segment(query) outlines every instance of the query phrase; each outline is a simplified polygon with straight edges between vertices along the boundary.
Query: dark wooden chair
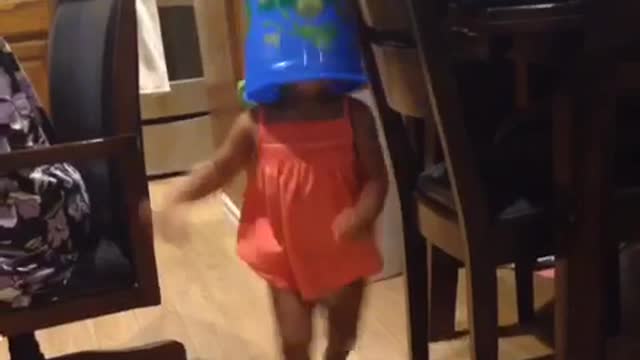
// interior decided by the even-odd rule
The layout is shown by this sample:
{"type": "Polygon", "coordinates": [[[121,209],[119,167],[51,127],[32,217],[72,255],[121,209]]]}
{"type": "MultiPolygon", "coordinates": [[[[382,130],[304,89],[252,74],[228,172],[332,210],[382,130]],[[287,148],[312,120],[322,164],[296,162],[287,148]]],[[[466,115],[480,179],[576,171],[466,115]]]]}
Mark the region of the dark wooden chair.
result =
{"type": "MultiPolygon", "coordinates": [[[[404,106],[410,107],[407,114],[424,112],[420,107],[429,102],[418,100],[425,88],[406,89],[399,94],[384,93],[390,89],[397,90],[399,85],[391,86],[382,83],[389,80],[381,76],[384,71],[374,55],[373,48],[399,48],[406,54],[395,59],[397,66],[419,69],[419,61],[406,53],[406,49],[416,49],[416,44],[407,9],[409,2],[403,3],[382,0],[360,1],[362,45],[364,57],[371,84],[382,119],[386,138],[389,145],[401,197],[403,215],[405,222],[405,246],[410,348],[411,359],[426,359],[429,355],[427,343],[429,338],[433,339],[444,338],[454,333],[454,319],[458,264],[435,246],[430,253],[430,266],[426,266],[425,249],[417,243],[425,238],[415,233],[416,219],[416,202],[411,193],[415,190],[416,173],[423,170],[423,164],[431,165],[439,156],[438,133],[430,120],[403,116],[398,114],[391,107],[401,111],[404,106]],[[431,280],[432,288],[439,290],[438,297],[432,296],[434,304],[430,305],[427,287],[427,277],[431,280]],[[398,96],[405,96],[407,101],[397,101],[398,96]],[[428,315],[428,308],[434,310],[428,315]]],[[[534,257],[518,260],[518,293],[520,318],[525,321],[533,317],[533,305],[532,268],[534,257]]],[[[434,14],[448,14],[450,22],[471,20],[467,12],[449,11],[450,2],[442,0],[429,9],[434,14]]],[[[525,9],[539,17],[556,19],[548,22],[556,26],[567,23],[556,16],[562,12],[553,6],[541,14],[537,7],[530,6],[525,9]]],[[[391,69],[391,75],[408,76],[405,71],[391,69]]],[[[499,16],[484,16],[502,23],[503,19],[499,16]]],[[[447,190],[444,198],[452,198],[451,190],[447,190]]],[[[524,28],[529,28],[527,24],[515,23],[524,28]]],[[[521,14],[523,8],[519,8],[514,13],[521,14]]]]}
{"type": "Polygon", "coordinates": [[[472,359],[498,359],[497,293],[496,266],[515,262],[520,319],[526,321],[533,316],[532,270],[536,257],[554,253],[551,208],[545,207],[520,212],[513,208],[496,210],[492,208],[494,192],[489,191],[486,177],[481,175],[475,149],[466,130],[473,119],[464,117],[464,107],[452,66],[450,45],[444,32],[451,18],[449,11],[443,11],[437,0],[426,1],[408,1],[414,27],[414,33],[423,69],[425,82],[429,84],[429,95],[431,107],[431,119],[435,124],[445,158],[447,181],[437,176],[426,176],[418,186],[417,196],[420,227],[429,244],[430,305],[433,310],[430,315],[432,337],[453,333],[457,268],[447,257],[452,257],[463,263],[466,268],[467,297],[472,359]]]}
{"type": "Polygon", "coordinates": [[[410,147],[411,140],[403,121],[402,115],[392,109],[388,100],[385,95],[379,69],[377,66],[372,44],[376,39],[377,35],[367,26],[362,9],[358,8],[355,12],[359,15],[360,41],[364,62],[370,81],[370,85],[381,121],[385,138],[388,146],[398,192],[400,198],[403,226],[406,287],[408,328],[408,343],[410,358],[418,360],[429,359],[428,334],[427,272],[425,267],[426,259],[426,247],[417,227],[415,202],[413,198],[413,192],[419,167],[415,151],[410,147]]]}
{"type": "MultiPolygon", "coordinates": [[[[574,66],[576,70],[567,72],[572,94],[583,101],[598,105],[598,115],[586,113],[594,107],[564,101],[564,109],[560,106],[559,113],[554,120],[554,138],[556,143],[590,143],[581,136],[592,137],[598,141],[590,150],[596,156],[587,156],[589,164],[575,165],[569,158],[579,156],[574,149],[555,155],[555,173],[561,178],[569,174],[574,177],[571,181],[582,184],[575,177],[574,166],[587,166],[590,174],[605,172],[602,183],[591,181],[593,201],[589,211],[592,217],[597,212],[606,213],[606,226],[600,235],[609,239],[599,244],[600,258],[605,270],[595,278],[601,275],[605,285],[601,290],[606,294],[603,303],[607,308],[602,319],[606,321],[609,334],[614,335],[618,332],[620,317],[618,246],[620,242],[637,240],[638,230],[632,215],[638,213],[638,178],[636,170],[629,174],[609,160],[613,158],[614,131],[611,126],[598,125],[600,134],[586,133],[577,138],[568,133],[578,128],[580,119],[594,116],[608,116],[608,121],[616,120],[614,97],[629,94],[629,89],[638,89],[638,68],[637,31],[629,28],[622,30],[618,29],[633,24],[631,15],[626,15],[627,22],[618,21],[626,16],[620,13],[617,17],[609,15],[609,22],[613,19],[617,24],[602,25],[596,30],[591,23],[591,35],[586,36],[586,48],[582,52],[581,37],[574,38],[578,43],[568,43],[566,51],[556,58],[546,58],[545,61],[559,61],[559,67],[574,66]],[[597,55],[593,50],[594,35],[598,50],[597,55]],[[596,147],[606,152],[600,155],[593,151],[596,147]],[[557,120],[557,116],[567,119],[571,117],[571,121],[557,120]],[[586,73],[593,74],[598,82],[589,82],[594,78],[586,73]],[[616,29],[616,35],[611,36],[611,29],[616,29]],[[600,209],[594,209],[593,204],[599,204],[600,209]],[[583,58],[575,63],[576,56],[583,58]],[[570,115],[562,115],[568,110],[570,115]]],[[[488,226],[486,211],[478,210],[478,204],[483,205],[488,200],[480,197],[465,199],[463,194],[470,194],[484,189],[477,185],[479,176],[473,173],[474,168],[469,166],[469,145],[464,132],[464,120],[460,120],[460,104],[456,98],[456,84],[446,75],[449,64],[444,48],[444,38],[438,36],[440,28],[431,24],[442,24],[441,20],[425,14],[438,14],[433,7],[429,10],[428,3],[419,5],[414,2],[413,14],[424,63],[426,80],[431,84],[431,101],[440,101],[433,113],[444,148],[451,184],[451,190],[440,183],[427,183],[418,196],[421,225],[426,233],[429,240],[436,242],[438,237],[446,239],[441,243],[435,243],[449,254],[462,250],[464,256],[473,257],[474,246],[468,242],[474,239],[484,239],[476,234],[469,238],[472,231],[467,224],[458,230],[462,222],[466,223],[468,216],[480,216],[480,221],[474,219],[469,222],[490,235],[499,230],[495,238],[513,242],[514,234],[499,235],[500,231],[507,225],[502,219],[489,216],[488,226]],[[467,236],[462,248],[455,249],[447,237],[454,231],[460,231],[459,237],[467,236]],[[451,176],[451,171],[455,172],[456,165],[460,175],[451,176]],[[450,216],[453,208],[455,216],[450,216]],[[454,218],[445,221],[446,217],[454,218]]],[[[582,33],[583,28],[590,28],[584,22],[583,2],[570,1],[546,7],[498,7],[477,9],[471,14],[459,10],[448,20],[476,31],[495,35],[511,34],[519,40],[527,40],[527,35],[553,33],[558,31],[582,33]],[[518,37],[524,34],[524,39],[518,37]]],[[[551,239],[549,230],[553,224],[554,233],[566,233],[577,221],[572,218],[571,201],[567,202],[567,184],[556,183],[556,192],[552,218],[549,213],[536,215],[533,219],[529,214],[516,220],[517,232],[527,234],[524,238],[517,235],[513,253],[499,251],[498,260],[501,255],[517,259],[523,251],[533,254],[555,250],[562,256],[566,256],[569,247],[576,247],[562,240],[555,247],[540,243],[540,240],[551,239]],[[536,226],[547,226],[543,235],[536,232],[536,226]],[[534,242],[537,236],[537,243],[527,245],[527,238],[534,242]],[[535,225],[535,217],[543,224],[535,225]],[[532,240],[530,234],[536,234],[532,240]]],[[[597,298],[594,294],[576,293],[575,289],[565,288],[567,277],[562,277],[555,287],[561,295],[560,305],[557,310],[556,319],[572,316],[565,302],[567,298],[583,297],[587,296],[597,298]]],[[[432,327],[439,328],[439,314],[451,319],[452,315],[448,315],[440,309],[451,309],[454,303],[450,297],[431,296],[431,306],[440,310],[431,314],[432,327]]],[[[436,262],[439,249],[431,252],[432,263],[430,272],[433,282],[447,278],[438,275],[438,268],[448,269],[450,278],[454,276],[451,267],[436,262]]],[[[637,6],[621,1],[615,7],[601,2],[598,13],[605,14],[615,8],[619,11],[637,14],[637,6]]],[[[519,84],[516,105],[524,108],[528,107],[526,90],[521,89],[527,82],[520,72],[515,78],[519,84]]],[[[494,358],[496,348],[485,343],[487,352],[481,352],[476,343],[476,358],[494,358]]],[[[561,334],[556,344],[560,349],[567,349],[566,329],[556,327],[556,331],[561,334]]],[[[570,284],[584,283],[587,272],[574,272],[570,284]]],[[[432,289],[455,291],[450,289],[452,282],[448,281],[442,284],[431,284],[432,289]]],[[[530,275],[517,271],[517,281],[530,282],[530,275]]],[[[579,348],[579,337],[571,336],[573,349],[579,348]]],[[[627,150],[618,143],[617,155],[623,155],[627,150]]],[[[606,16],[590,16],[590,23],[597,20],[606,16]]],[[[450,324],[450,320],[443,323],[444,330],[450,330],[446,324],[450,324]]],[[[472,285],[468,287],[471,297],[474,290],[472,285]]],[[[637,150],[637,140],[630,145],[637,150]]],[[[572,251],[586,254],[586,249],[572,251]]],[[[474,330],[485,334],[486,328],[474,330]]],[[[482,249],[475,248],[479,255],[482,249]]],[[[468,274],[472,281],[474,274],[468,274]]],[[[598,301],[590,301],[595,305],[598,301]]],[[[504,248],[509,249],[508,243],[504,248]]],[[[474,331],[472,327],[472,341],[474,331]]],[[[489,342],[488,337],[483,340],[489,342]]],[[[566,148],[562,145],[557,148],[566,148]]]]}
{"type": "MultiPolygon", "coordinates": [[[[142,307],[159,305],[160,298],[152,234],[138,219],[139,204],[148,197],[142,146],[138,98],[138,74],[137,35],[135,2],[127,0],[60,0],[57,5],[50,43],[50,70],[52,127],[56,133],[51,147],[0,155],[0,172],[51,163],[71,162],[80,170],[91,197],[92,209],[93,243],[83,253],[67,286],[58,292],[37,298],[29,308],[0,313],[0,334],[15,335],[142,307]]],[[[181,343],[170,341],[136,349],[66,355],[57,359],[124,359],[186,359],[186,351],[181,343]]]]}
{"type": "MultiPolygon", "coordinates": [[[[580,38],[561,52],[550,52],[545,48],[549,34],[583,32],[583,1],[558,1],[539,6],[538,1],[512,1],[457,1],[452,5],[448,0],[410,1],[406,3],[412,9],[416,37],[401,31],[378,31],[364,27],[365,57],[379,104],[386,105],[373,57],[368,50],[369,41],[386,46],[415,47],[413,38],[417,38],[425,68],[425,80],[431,83],[430,100],[437,104],[433,112],[437,127],[435,132],[426,125],[426,145],[432,147],[425,159],[434,159],[433,139],[447,135],[441,139],[444,144],[450,183],[427,179],[426,189],[418,194],[421,219],[430,218],[432,222],[424,221],[422,225],[430,228],[425,233],[444,240],[431,249],[429,277],[434,290],[431,294],[431,308],[438,310],[425,317],[419,305],[423,285],[419,280],[424,272],[416,265],[416,255],[407,253],[408,289],[409,294],[413,359],[421,358],[418,349],[421,337],[427,333],[419,324],[425,318],[430,320],[432,339],[453,332],[453,314],[455,307],[456,264],[444,254],[456,253],[471,266],[478,262],[481,246],[500,244],[499,239],[506,245],[490,262],[480,261],[485,270],[480,280],[486,280],[496,263],[524,255],[517,270],[520,318],[530,316],[530,291],[531,275],[525,270],[531,263],[531,254],[551,252],[551,244],[532,243],[530,229],[539,221],[545,227],[543,240],[550,240],[551,219],[548,212],[528,215],[517,218],[492,215],[484,205],[490,201],[477,191],[485,188],[474,168],[462,166],[470,161],[470,146],[460,111],[455,82],[452,80],[448,60],[442,49],[451,50],[440,31],[452,25],[478,35],[507,35],[513,37],[515,49],[516,107],[526,110],[529,105],[527,61],[558,61],[561,67],[570,62],[580,44],[580,38]],[[511,242],[517,237],[517,247],[511,242]],[[496,233],[494,238],[486,234],[496,233]]],[[[637,237],[638,229],[628,215],[637,212],[637,190],[619,187],[613,194],[607,231],[608,236],[615,239],[602,248],[602,255],[606,259],[607,321],[610,333],[617,332],[619,314],[617,242],[637,237]]],[[[495,358],[497,350],[495,343],[495,313],[492,305],[487,313],[481,315],[477,324],[491,325],[490,330],[475,341],[476,357],[495,358]]],[[[639,82],[637,56],[627,54],[625,62],[616,64],[620,88],[636,88],[639,82]]],[[[555,224],[561,233],[574,222],[565,199],[567,185],[556,183],[555,224]]],[[[636,30],[622,28],[634,21],[616,22],[596,31],[601,38],[615,29],[617,35],[608,37],[613,42],[635,36],[636,30]]],[[[555,287],[562,294],[557,319],[569,316],[565,294],[571,293],[571,298],[579,296],[566,286],[566,277],[555,287]]],[[[393,141],[399,142],[398,125],[388,125],[399,116],[389,115],[386,128],[388,141],[393,145],[393,141]]],[[[557,173],[561,178],[571,170],[564,160],[570,160],[571,153],[555,154],[556,172],[559,162],[566,167],[557,173]]],[[[567,143],[565,122],[554,121],[554,139],[567,143]]],[[[406,25],[397,14],[389,14],[387,20],[403,29],[406,25]]],[[[602,5],[598,11],[604,14],[624,4],[626,0],[619,0],[614,7],[602,5]]],[[[561,349],[567,347],[564,329],[556,329],[561,335],[556,345],[561,349]]],[[[479,290],[473,275],[469,274],[471,282],[468,287],[470,294],[479,290]]],[[[495,290],[485,294],[483,299],[495,305],[495,290]]],[[[627,20],[635,15],[634,11],[622,12],[627,20]]],[[[571,283],[584,275],[574,271],[571,283]]],[[[487,330],[472,327],[472,340],[478,331],[487,330]]]]}

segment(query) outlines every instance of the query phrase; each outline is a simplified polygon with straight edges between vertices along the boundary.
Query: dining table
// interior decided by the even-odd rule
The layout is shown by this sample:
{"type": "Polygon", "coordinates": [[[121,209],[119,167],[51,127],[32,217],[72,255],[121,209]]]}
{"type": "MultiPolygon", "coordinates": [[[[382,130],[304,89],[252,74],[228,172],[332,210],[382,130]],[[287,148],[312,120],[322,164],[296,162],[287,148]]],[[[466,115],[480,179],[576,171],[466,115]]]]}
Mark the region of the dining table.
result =
{"type": "Polygon", "coordinates": [[[616,98],[622,88],[640,88],[640,67],[634,62],[640,31],[635,24],[640,14],[640,4],[625,0],[584,0],[537,6],[504,7],[486,11],[482,16],[453,15],[453,22],[490,36],[510,36],[513,40],[516,87],[516,108],[528,108],[528,63],[538,61],[546,61],[561,69],[553,97],[552,134],[554,201],[554,230],[557,249],[555,265],[555,317],[554,321],[555,355],[556,360],[601,360],[607,357],[607,335],[615,335],[620,324],[618,244],[620,240],[607,237],[613,193],[612,179],[616,134],[616,98]],[[549,54],[547,43],[554,38],[550,35],[560,33],[578,35],[568,37],[566,42],[549,54]]]}
{"type": "Polygon", "coordinates": [[[597,120],[603,118],[594,115],[582,120],[583,131],[580,135],[591,135],[590,143],[580,140],[575,122],[577,116],[576,105],[586,105],[583,96],[588,95],[586,90],[577,95],[577,80],[583,80],[582,86],[590,86],[596,82],[590,76],[588,81],[577,75],[577,64],[582,50],[577,48],[549,58],[547,42],[551,41],[550,34],[562,32],[584,32],[584,16],[582,4],[575,3],[570,6],[564,4],[552,5],[542,8],[534,6],[490,8],[481,14],[469,15],[463,11],[451,13],[452,24],[485,36],[505,36],[511,38],[513,45],[512,56],[516,81],[515,108],[525,110],[529,107],[529,64],[538,61],[553,62],[565,68],[567,76],[559,81],[560,86],[553,95],[552,139],[554,199],[554,231],[557,251],[555,259],[555,359],[560,360],[578,359],[585,360],[603,359],[605,338],[602,328],[604,314],[604,268],[601,249],[605,246],[601,233],[603,224],[601,207],[604,202],[603,183],[604,177],[601,153],[604,146],[604,132],[594,130],[601,124],[597,120]],[[582,147],[587,144],[591,147],[588,152],[582,147]]]}
{"type": "Polygon", "coordinates": [[[640,14],[640,6],[625,0],[586,0],[558,2],[540,5],[494,7],[481,12],[450,11],[450,25],[484,36],[511,37],[516,85],[515,108],[526,110],[529,105],[529,64],[539,62],[551,63],[558,70],[552,108],[552,141],[554,198],[553,202],[554,230],[556,243],[555,280],[555,319],[554,323],[555,355],[556,360],[600,360],[606,358],[607,335],[615,333],[619,325],[618,240],[606,236],[613,189],[612,184],[613,154],[615,147],[616,97],[622,83],[629,87],[640,86],[638,74],[633,62],[625,61],[619,54],[635,50],[638,30],[634,26],[634,15],[640,14]],[[570,34],[563,40],[558,40],[560,34],[570,34]],[[549,43],[555,43],[551,51],[549,43]]]}
{"type": "Polygon", "coordinates": [[[487,12],[483,18],[473,17],[466,25],[491,35],[507,35],[513,38],[516,86],[516,108],[528,107],[528,78],[527,65],[533,61],[549,61],[561,69],[553,97],[552,138],[554,201],[554,231],[557,249],[555,265],[555,319],[554,323],[555,355],[556,360],[601,360],[606,358],[608,329],[615,333],[619,319],[618,275],[610,273],[617,270],[617,242],[606,236],[612,192],[611,180],[615,133],[616,95],[618,88],[618,61],[608,45],[613,36],[602,36],[602,29],[609,22],[613,21],[612,12],[603,1],[583,1],[544,6],[502,8],[487,12]],[[553,39],[547,35],[559,33],[581,34],[583,43],[568,42],[563,45],[561,51],[548,55],[545,43],[553,39]]]}

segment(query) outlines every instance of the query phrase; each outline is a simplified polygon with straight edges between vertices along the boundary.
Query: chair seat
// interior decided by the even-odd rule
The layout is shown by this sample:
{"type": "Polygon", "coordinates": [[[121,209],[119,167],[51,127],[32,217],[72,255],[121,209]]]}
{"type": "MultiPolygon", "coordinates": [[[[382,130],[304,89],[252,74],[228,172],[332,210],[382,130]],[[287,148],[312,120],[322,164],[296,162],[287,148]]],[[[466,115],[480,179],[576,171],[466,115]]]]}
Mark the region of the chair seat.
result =
{"type": "Polygon", "coordinates": [[[80,257],[66,285],[51,292],[41,294],[34,297],[32,306],[43,306],[49,303],[85,296],[94,296],[98,294],[113,291],[127,289],[134,285],[135,279],[132,265],[122,253],[112,240],[104,238],[99,242],[94,250],[88,252],[80,257]]]}
{"type": "MultiPolygon", "coordinates": [[[[520,197],[514,199],[502,208],[496,211],[489,230],[496,265],[508,264],[514,261],[514,256],[518,254],[526,254],[536,256],[545,256],[553,253],[552,220],[550,206],[535,206],[524,198],[520,197]]],[[[419,178],[417,188],[418,207],[421,231],[428,239],[436,244],[448,254],[459,260],[463,260],[464,252],[463,242],[458,230],[456,209],[449,183],[449,179],[444,164],[437,164],[424,172],[419,178]],[[458,235],[442,237],[437,235],[430,237],[432,231],[458,235]],[[448,228],[446,232],[441,232],[444,228],[448,228]]]]}
{"type": "Polygon", "coordinates": [[[133,279],[133,271],[132,266],[112,240],[108,239],[102,239],[95,250],[81,259],[74,270],[67,287],[69,293],[92,291],[103,289],[111,289],[114,287],[126,287],[130,286],[133,279]]]}
{"type": "MultiPolygon", "coordinates": [[[[445,164],[441,163],[428,168],[419,176],[417,188],[417,192],[421,197],[435,201],[449,209],[455,212],[455,204],[445,164]]],[[[502,207],[495,212],[496,219],[504,221],[511,220],[521,220],[524,218],[539,215],[545,211],[544,207],[534,205],[525,196],[512,199],[507,205],[502,207]]],[[[489,200],[493,203],[497,203],[496,202],[489,200]]]]}
{"type": "MultiPolygon", "coordinates": [[[[540,212],[525,214],[521,211],[515,211],[516,216],[505,216],[496,221],[492,222],[487,239],[491,239],[487,245],[491,247],[492,258],[496,266],[512,263],[521,255],[533,258],[537,258],[554,254],[554,243],[551,223],[552,219],[548,212],[540,212]]],[[[418,194],[417,204],[420,230],[427,240],[455,259],[464,262],[466,253],[463,239],[461,235],[456,213],[448,207],[443,206],[438,202],[418,194]]]]}

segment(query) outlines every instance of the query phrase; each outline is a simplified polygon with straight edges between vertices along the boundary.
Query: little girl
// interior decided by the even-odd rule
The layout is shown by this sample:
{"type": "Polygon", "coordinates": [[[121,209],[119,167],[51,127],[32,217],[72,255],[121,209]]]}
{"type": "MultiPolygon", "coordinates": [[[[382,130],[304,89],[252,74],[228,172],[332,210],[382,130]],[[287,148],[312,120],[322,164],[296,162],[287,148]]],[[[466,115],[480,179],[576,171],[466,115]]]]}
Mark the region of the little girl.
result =
{"type": "Polygon", "coordinates": [[[388,187],[387,174],[380,148],[373,116],[366,105],[347,96],[333,96],[328,82],[301,82],[284,87],[281,99],[277,104],[258,107],[239,116],[225,142],[208,165],[194,172],[173,196],[171,209],[164,212],[159,225],[165,226],[179,215],[176,209],[185,204],[200,199],[217,190],[242,170],[247,170],[248,182],[239,230],[238,252],[241,259],[269,284],[280,334],[283,356],[288,360],[309,360],[309,347],[312,337],[312,310],[317,306],[327,307],[329,323],[327,360],[346,360],[355,340],[366,279],[381,270],[382,262],[373,239],[374,224],[383,207],[388,187]]]}

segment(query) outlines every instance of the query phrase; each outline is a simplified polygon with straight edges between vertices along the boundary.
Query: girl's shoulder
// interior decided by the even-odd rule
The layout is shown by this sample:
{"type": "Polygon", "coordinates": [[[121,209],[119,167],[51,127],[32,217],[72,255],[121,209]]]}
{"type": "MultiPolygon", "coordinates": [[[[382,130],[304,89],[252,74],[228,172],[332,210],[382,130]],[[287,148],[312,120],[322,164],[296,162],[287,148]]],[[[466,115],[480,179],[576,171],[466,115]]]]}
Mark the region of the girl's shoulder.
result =
{"type": "Polygon", "coordinates": [[[346,107],[345,112],[347,116],[351,122],[353,128],[357,131],[362,128],[369,128],[373,124],[375,120],[371,107],[367,103],[360,99],[350,96],[346,96],[344,103],[346,107]]]}
{"type": "Polygon", "coordinates": [[[374,114],[371,108],[367,103],[360,99],[349,96],[345,101],[347,108],[346,110],[348,119],[349,119],[357,142],[363,141],[367,142],[371,140],[377,141],[377,128],[374,114]]]}

